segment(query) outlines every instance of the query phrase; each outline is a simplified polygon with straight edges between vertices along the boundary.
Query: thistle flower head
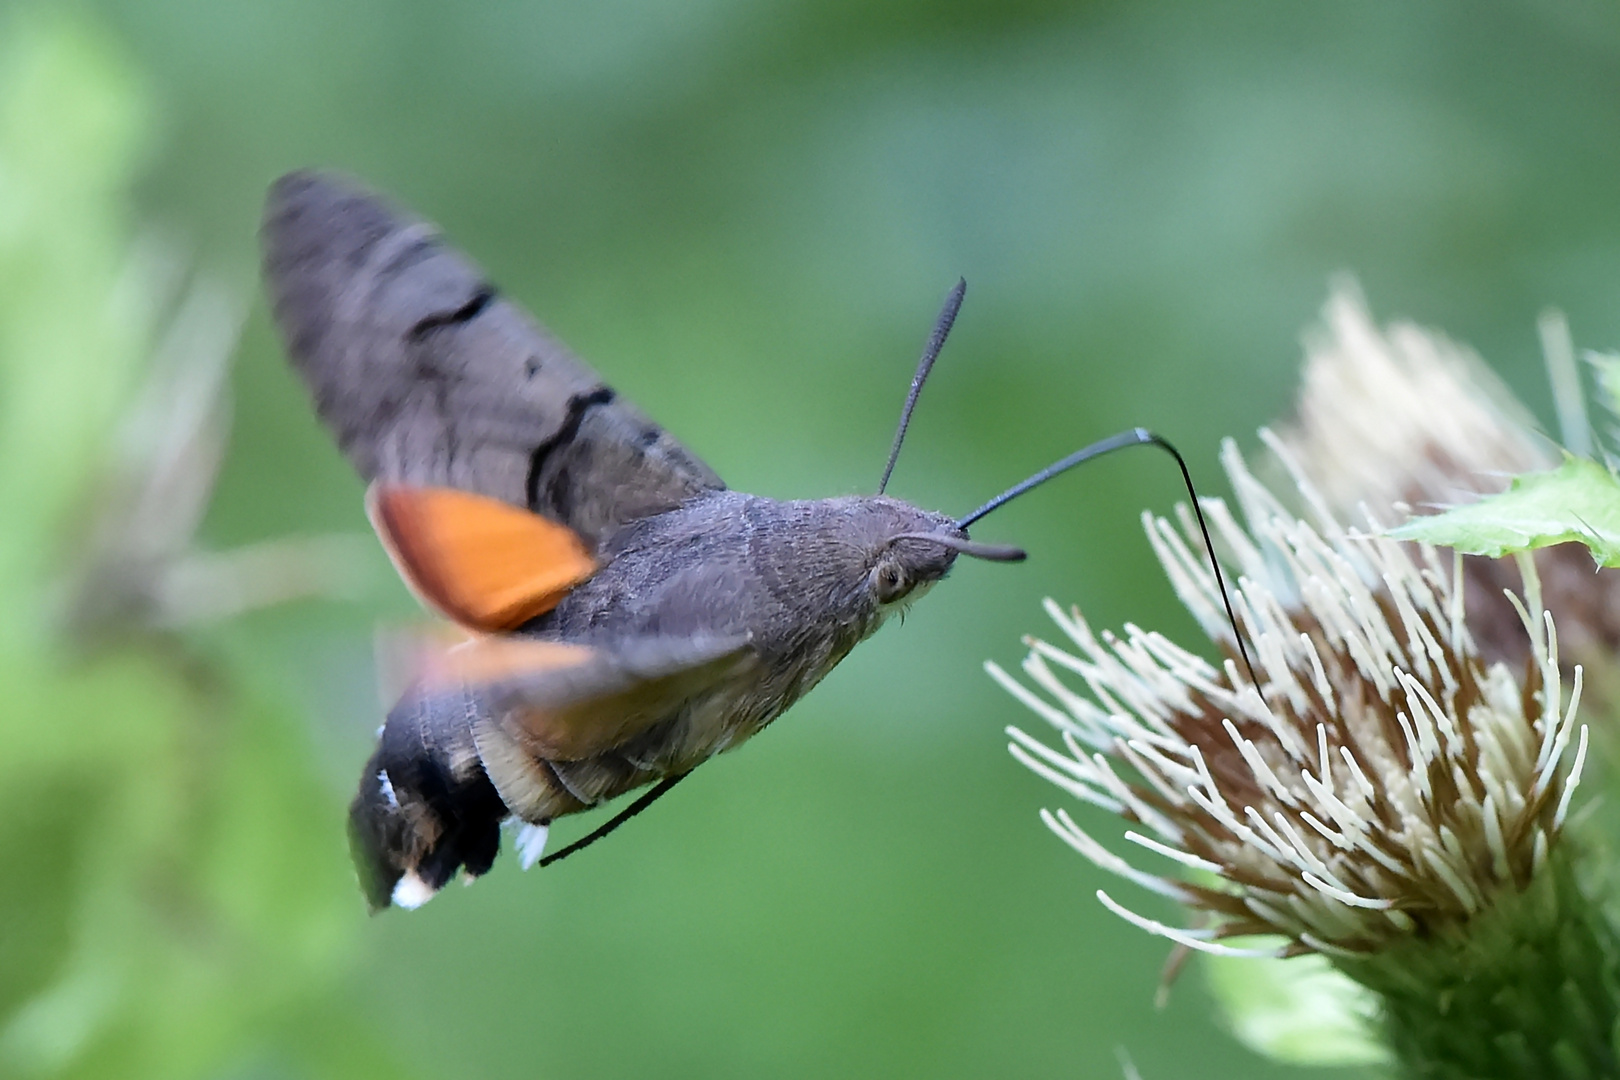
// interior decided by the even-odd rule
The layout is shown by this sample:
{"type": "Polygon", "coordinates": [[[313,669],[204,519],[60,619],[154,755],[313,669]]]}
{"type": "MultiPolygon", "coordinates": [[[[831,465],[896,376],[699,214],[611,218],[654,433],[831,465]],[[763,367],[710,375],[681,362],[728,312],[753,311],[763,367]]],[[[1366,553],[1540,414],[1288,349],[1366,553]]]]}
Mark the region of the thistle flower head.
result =
{"type": "MultiPolygon", "coordinates": [[[[1393,523],[1411,513],[1425,514],[1502,491],[1514,475],[1554,469],[1560,461],[1557,447],[1538,433],[1530,413],[1473,352],[1433,330],[1399,322],[1380,328],[1353,286],[1341,284],[1326,303],[1320,324],[1306,335],[1307,357],[1292,421],[1279,430],[1280,440],[1335,514],[1349,520],[1367,511],[1393,523]]],[[[1572,672],[1572,660],[1608,668],[1620,646],[1620,570],[1594,570],[1589,554],[1576,544],[1538,550],[1534,557],[1543,602],[1560,623],[1566,679],[1572,672]]],[[[1531,658],[1518,615],[1504,600],[1504,590],[1525,587],[1512,560],[1469,557],[1464,562],[1464,583],[1472,638],[1485,660],[1505,660],[1518,670],[1531,658]]],[[[1552,373],[1567,368],[1575,379],[1568,329],[1559,318],[1543,319],[1543,335],[1552,373]]],[[[1609,699],[1617,694],[1608,675],[1598,681],[1609,699]]],[[[1585,422],[1568,425],[1573,435],[1585,422]]]]}
{"type": "Polygon", "coordinates": [[[1046,605],[1070,647],[1034,640],[1022,670],[1035,690],[991,664],[991,674],[1058,731],[1059,747],[1010,727],[1013,756],[1075,797],[1119,814],[1133,824],[1125,839],[1196,874],[1147,872],[1099,844],[1066,810],[1042,815],[1054,833],[1106,870],[1214,916],[1200,929],[1176,929],[1138,915],[1099,890],[1102,903],[1137,925],[1196,950],[1235,953],[1223,938],[1280,933],[1288,943],[1264,956],[1313,951],[1351,958],[1470,919],[1503,890],[1524,890],[1557,843],[1584,760],[1587,732],[1574,721],[1581,672],[1565,709],[1554,627],[1539,606],[1533,569],[1526,563],[1526,597],[1515,601],[1534,662],[1524,684],[1507,667],[1480,659],[1464,622],[1460,563],[1434,552],[1351,531],[1338,524],[1320,493],[1304,481],[1279,439],[1262,433],[1279,459],[1291,467],[1311,520],[1300,520],[1252,476],[1231,442],[1222,454],[1248,528],[1242,528],[1220,500],[1208,500],[1206,511],[1237,572],[1234,602],[1258,682],[1239,664],[1219,593],[1186,507],[1178,529],[1163,519],[1143,518],[1149,538],[1182,601],[1228,655],[1222,668],[1136,625],[1096,636],[1077,612],[1046,605]]]}
{"type": "Polygon", "coordinates": [[[1347,518],[1366,507],[1382,518],[1401,505],[1419,508],[1471,500],[1478,495],[1503,490],[1512,475],[1552,468],[1559,462],[1555,448],[1536,433],[1534,419],[1476,354],[1443,335],[1406,322],[1379,328],[1354,286],[1340,284],[1324,306],[1321,324],[1305,335],[1307,356],[1292,423],[1279,431],[1283,443],[1332,508],[1347,518]]]}

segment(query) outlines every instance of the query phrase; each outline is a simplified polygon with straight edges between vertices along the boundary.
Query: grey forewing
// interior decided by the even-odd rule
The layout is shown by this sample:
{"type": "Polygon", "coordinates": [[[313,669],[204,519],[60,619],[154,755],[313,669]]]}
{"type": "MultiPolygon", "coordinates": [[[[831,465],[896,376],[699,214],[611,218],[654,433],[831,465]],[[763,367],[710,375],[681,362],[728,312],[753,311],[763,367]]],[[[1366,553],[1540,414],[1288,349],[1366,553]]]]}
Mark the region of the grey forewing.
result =
{"type": "Polygon", "coordinates": [[[534,510],[565,523],[594,544],[635,519],[673,509],[696,495],[725,488],[718,476],[669,434],[621,398],[552,336],[491,288],[473,263],[441,242],[432,226],[397,213],[376,197],[325,175],[295,172],[271,189],[263,229],[266,276],[290,354],[344,453],[364,477],[474,491],[534,510]]]}

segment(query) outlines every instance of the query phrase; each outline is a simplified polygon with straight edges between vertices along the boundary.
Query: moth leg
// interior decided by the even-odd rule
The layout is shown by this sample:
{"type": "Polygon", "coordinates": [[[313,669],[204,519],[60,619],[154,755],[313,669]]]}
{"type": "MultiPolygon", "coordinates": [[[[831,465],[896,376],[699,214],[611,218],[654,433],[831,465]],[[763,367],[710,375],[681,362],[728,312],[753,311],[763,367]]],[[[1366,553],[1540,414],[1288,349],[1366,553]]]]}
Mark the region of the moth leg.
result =
{"type": "Polygon", "coordinates": [[[626,822],[639,814],[655,802],[689,774],[689,770],[667,776],[608,821],[585,836],[556,852],[541,859],[539,865],[543,868],[585,848],[613,832],[626,822]]]}

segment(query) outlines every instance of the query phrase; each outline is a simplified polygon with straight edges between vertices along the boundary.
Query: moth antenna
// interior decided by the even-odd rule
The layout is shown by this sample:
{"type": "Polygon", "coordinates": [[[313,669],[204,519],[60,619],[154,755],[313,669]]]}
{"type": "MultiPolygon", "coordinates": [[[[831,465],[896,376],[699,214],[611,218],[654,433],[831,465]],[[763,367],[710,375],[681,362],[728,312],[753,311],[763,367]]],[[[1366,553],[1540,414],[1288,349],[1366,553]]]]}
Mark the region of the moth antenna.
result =
{"type": "Polygon", "coordinates": [[[690,770],[662,780],[605,823],[582,838],[551,854],[540,859],[537,865],[543,868],[589,846],[614,831],[620,826],[649,807],[689,774],[690,770]]]}
{"type": "Polygon", "coordinates": [[[1189,469],[1182,455],[1169,441],[1145,428],[1137,427],[1091,444],[1041,470],[992,499],[956,522],[957,527],[963,529],[1004,505],[1077,465],[1120,449],[1141,445],[1157,446],[1170,454],[1178,465],[1192,506],[1238,649],[1252,682],[1258,689],[1260,682],[1246,648],[1224,577],[1189,469]]]}
{"type": "Polygon", "coordinates": [[[896,463],[914,409],[922,388],[947,338],[964,298],[966,286],[965,279],[960,278],[947,297],[928,340],[913,377],[882,477],[877,489],[877,494],[883,494],[896,463]]]}

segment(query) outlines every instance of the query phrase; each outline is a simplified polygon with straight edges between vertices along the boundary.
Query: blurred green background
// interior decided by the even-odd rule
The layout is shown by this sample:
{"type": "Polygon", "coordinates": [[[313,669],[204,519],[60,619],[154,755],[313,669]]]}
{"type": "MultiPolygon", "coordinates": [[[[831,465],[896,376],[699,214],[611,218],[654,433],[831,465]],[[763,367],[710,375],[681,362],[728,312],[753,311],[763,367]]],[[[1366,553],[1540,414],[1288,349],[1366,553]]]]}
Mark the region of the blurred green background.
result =
{"type": "Polygon", "coordinates": [[[360,492],[288,373],[257,293],[255,232],[263,188],[282,171],[315,163],[347,169],[438,222],[503,286],[739,489],[788,498],[871,490],[916,356],[946,289],[961,274],[971,289],[890,491],[958,513],[1062,453],[1129,425],[1148,424],[1179,443],[1216,493],[1215,446],[1287,411],[1305,328],[1337,270],[1356,272],[1377,314],[1432,323],[1476,347],[1547,416],[1535,323],[1544,305],[1562,307],[1581,346],[1620,345],[1620,11],[1598,2],[1074,4],[1026,0],[601,0],[597,3],[105,0],[0,8],[0,574],[6,636],[0,647],[0,1075],[205,1077],[1111,1077],[1126,1052],[1146,1078],[1294,1076],[1247,1053],[1223,1032],[1194,969],[1153,1009],[1164,948],[1095,904],[1102,875],[1046,834],[1035,813],[1058,795],[1005,756],[1002,726],[1029,719],[980,672],[984,657],[1016,662],[1045,595],[1079,602],[1098,626],[1133,620],[1194,640],[1138,533],[1137,512],[1179,497],[1172,466],[1146,453],[1093,465],[986,521],[976,535],[1029,548],[1024,566],[964,565],[901,626],[886,628],[762,738],[714,762],[613,841],[547,871],[521,875],[508,856],[479,887],[369,920],[346,868],[342,812],[379,716],[372,627],[414,618],[414,606],[369,545],[346,600],[309,601],[76,652],[50,642],[51,589],[108,497],[92,478],[119,460],[108,434],[141,379],[148,326],[119,309],[150,264],[126,257],[149,237],[250,306],[233,375],[235,429],[196,549],[220,552],[279,537],[365,531],[360,492]]]}

